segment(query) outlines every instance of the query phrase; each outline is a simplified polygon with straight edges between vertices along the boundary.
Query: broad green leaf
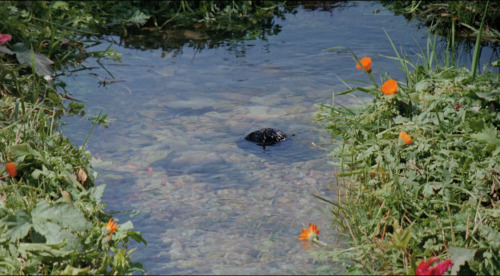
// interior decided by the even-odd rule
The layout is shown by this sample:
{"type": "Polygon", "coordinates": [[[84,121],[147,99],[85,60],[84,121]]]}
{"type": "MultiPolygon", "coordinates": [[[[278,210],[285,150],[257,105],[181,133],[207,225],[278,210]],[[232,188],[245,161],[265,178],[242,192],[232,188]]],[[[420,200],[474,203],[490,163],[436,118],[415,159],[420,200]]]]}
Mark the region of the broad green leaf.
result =
{"type": "Polygon", "coordinates": [[[118,226],[120,227],[122,231],[126,231],[131,230],[134,228],[133,224],[130,220],[118,226]]]}
{"type": "Polygon", "coordinates": [[[482,118],[477,118],[471,117],[473,118],[468,118],[466,123],[469,128],[473,131],[479,131],[483,129],[484,127],[484,122],[482,118]]]}
{"type": "Polygon", "coordinates": [[[40,160],[44,159],[43,158],[41,154],[36,150],[32,149],[29,145],[25,144],[17,144],[19,145],[11,146],[10,145],[9,149],[14,155],[18,157],[23,156],[33,155],[34,158],[40,160]]]}
{"type": "Polygon", "coordinates": [[[477,250],[478,249],[472,249],[450,246],[449,249],[449,255],[450,257],[453,261],[453,266],[451,271],[451,275],[457,275],[459,271],[461,266],[465,264],[466,261],[471,262],[474,260],[474,256],[477,250]]]}
{"type": "Polygon", "coordinates": [[[56,10],[59,9],[64,10],[68,10],[69,8],[69,4],[67,2],[63,1],[55,1],[51,3],[51,8],[56,10]]]}
{"type": "Polygon", "coordinates": [[[486,152],[493,152],[495,156],[497,154],[500,152],[500,138],[498,138],[498,131],[495,127],[491,125],[490,127],[485,127],[482,132],[476,134],[472,134],[471,137],[472,138],[479,141],[486,143],[488,145],[484,148],[486,152]]]}
{"type": "Polygon", "coordinates": [[[56,223],[49,221],[37,221],[33,226],[35,230],[45,237],[47,243],[51,244],[55,243],[59,243],[65,240],[68,243],[74,239],[74,237],[68,230],[64,229],[56,223]]]}
{"type": "Polygon", "coordinates": [[[35,67],[35,71],[37,75],[42,76],[51,75],[52,71],[51,66],[54,62],[45,56],[39,53],[34,52],[26,47],[24,44],[19,42],[19,43],[14,44],[12,48],[16,55],[18,62],[22,65],[32,67],[32,59],[33,57],[35,67]]]}
{"type": "Polygon", "coordinates": [[[495,144],[500,143],[500,141],[496,141],[500,139],[498,139],[498,133],[497,129],[493,126],[489,126],[491,127],[485,127],[483,131],[479,133],[475,134],[472,134],[471,137],[479,141],[481,141],[487,143],[491,143],[495,144]]]}
{"type": "Polygon", "coordinates": [[[15,215],[11,215],[1,220],[2,224],[6,224],[8,228],[7,235],[11,240],[11,241],[15,242],[25,237],[28,233],[32,226],[31,218],[29,214],[24,210],[19,210],[15,215]]]}
{"type": "Polygon", "coordinates": [[[128,231],[127,235],[133,239],[138,242],[143,242],[147,247],[147,243],[146,241],[139,232],[132,231],[128,231]]]}
{"type": "Polygon", "coordinates": [[[126,19],[125,22],[130,23],[132,23],[138,25],[143,25],[150,17],[150,16],[145,14],[139,10],[135,10],[133,14],[130,18],[126,19]]]}
{"type": "Polygon", "coordinates": [[[91,228],[91,224],[87,221],[82,212],[66,202],[57,203],[50,206],[46,201],[42,201],[32,210],[33,224],[35,230],[46,238],[47,243],[59,243],[65,241],[66,245],[64,249],[69,250],[73,250],[78,243],[78,238],[74,236],[73,231],[83,231],[91,228]]]}
{"type": "Polygon", "coordinates": [[[64,270],[60,272],[60,275],[88,275],[90,270],[90,267],[80,268],[76,268],[68,264],[64,270]]]}
{"type": "MultiPolygon", "coordinates": [[[[84,231],[90,228],[91,224],[87,220],[82,212],[66,202],[62,202],[50,205],[45,201],[40,201],[37,205],[33,210],[31,214],[32,214],[34,224],[41,223],[48,221],[52,221],[60,226],[67,227],[72,231],[84,231]]],[[[37,230],[38,232],[43,233],[37,230]]]]}
{"type": "Polygon", "coordinates": [[[106,186],[104,183],[103,185],[95,186],[97,187],[92,187],[89,191],[91,194],[91,198],[92,198],[97,202],[101,202],[101,199],[103,195],[106,186]]]}
{"type": "Polygon", "coordinates": [[[15,53],[13,52],[9,49],[3,46],[0,46],[0,52],[5,53],[11,55],[12,55],[15,53]]]}
{"type": "Polygon", "coordinates": [[[495,91],[491,91],[487,93],[481,92],[476,92],[476,95],[480,98],[484,99],[487,101],[494,101],[498,102],[500,98],[500,92],[495,91]]]}
{"type": "Polygon", "coordinates": [[[63,241],[60,242],[55,244],[51,244],[43,243],[45,244],[35,243],[20,243],[19,246],[19,250],[33,252],[31,253],[45,257],[63,257],[68,256],[74,252],[61,249],[67,244],[63,241]]]}

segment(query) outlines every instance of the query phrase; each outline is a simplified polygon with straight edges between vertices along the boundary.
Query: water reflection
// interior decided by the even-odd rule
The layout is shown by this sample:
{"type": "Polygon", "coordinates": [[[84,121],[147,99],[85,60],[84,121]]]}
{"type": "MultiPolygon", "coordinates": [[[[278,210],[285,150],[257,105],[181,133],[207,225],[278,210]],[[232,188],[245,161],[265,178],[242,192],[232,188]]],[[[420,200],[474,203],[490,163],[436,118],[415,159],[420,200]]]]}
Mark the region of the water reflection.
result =
{"type": "MultiPolygon", "coordinates": [[[[279,22],[282,32],[265,40],[239,41],[245,48],[244,55],[233,55],[229,41],[221,41],[220,47],[199,50],[184,43],[179,54],[164,55],[170,48],[169,43],[150,50],[113,46],[123,54],[122,63],[100,60],[117,79],[126,81],[98,87],[95,76],[87,72],[79,72],[77,77],[66,77],[67,89],[86,102],[90,114],[97,114],[101,108],[112,120],[107,128],[97,128],[90,138],[89,147],[94,157],[93,166],[98,172],[97,182],[107,184],[104,199],[121,223],[130,218],[149,244],[133,253],[134,260],[142,262],[150,274],[259,274],[312,273],[319,266],[296,237],[311,222],[317,224],[323,241],[337,247],[342,247],[342,235],[333,231],[328,207],[310,194],[315,194],[331,199],[335,198],[333,168],[328,163],[327,151],[331,138],[314,120],[315,104],[329,101],[333,91],[341,91],[346,87],[337,79],[363,79],[363,73],[356,69],[349,52],[326,52],[321,50],[334,46],[348,46],[360,56],[372,56],[374,75],[389,71],[392,77],[402,79],[397,63],[378,55],[393,56],[392,49],[384,33],[384,27],[397,45],[412,53],[414,37],[424,45],[427,34],[399,17],[393,16],[376,3],[360,1],[356,7],[349,7],[335,14],[298,8],[295,15],[279,22]],[[265,127],[273,127],[294,135],[290,143],[264,151],[241,141],[247,133],[265,127]],[[374,9],[382,9],[380,13],[373,14],[374,9]]],[[[92,124],[82,118],[67,118],[68,123],[63,132],[81,146],[92,124]]],[[[359,103],[362,98],[348,95],[337,100],[344,105],[359,103]]],[[[91,71],[102,76],[106,74],[104,69],[91,71]]],[[[337,272],[338,267],[332,266],[332,273],[337,272]]],[[[86,65],[95,67],[89,59],[86,65]]]]}

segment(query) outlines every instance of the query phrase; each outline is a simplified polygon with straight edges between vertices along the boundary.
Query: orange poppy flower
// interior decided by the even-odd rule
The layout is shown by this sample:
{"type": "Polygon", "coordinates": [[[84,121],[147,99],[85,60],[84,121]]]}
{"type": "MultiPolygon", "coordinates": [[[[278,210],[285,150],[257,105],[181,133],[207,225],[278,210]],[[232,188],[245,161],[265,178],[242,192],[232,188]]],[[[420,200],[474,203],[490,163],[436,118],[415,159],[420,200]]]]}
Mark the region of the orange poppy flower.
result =
{"type": "MultiPolygon", "coordinates": [[[[371,72],[371,58],[367,57],[365,57],[360,60],[361,65],[365,68],[366,71],[371,72]]],[[[356,68],[360,70],[362,70],[361,66],[358,64],[356,64],[356,68]]]]}
{"type": "Polygon", "coordinates": [[[402,131],[399,135],[399,138],[403,140],[406,145],[407,145],[411,144],[412,140],[412,139],[406,132],[402,131]]]}
{"type": "Polygon", "coordinates": [[[106,227],[107,229],[110,234],[114,233],[117,229],[117,224],[111,217],[109,221],[106,225],[106,227]]]}
{"type": "Polygon", "coordinates": [[[14,162],[10,162],[6,164],[6,169],[12,178],[13,177],[17,176],[17,167],[14,162]]]}
{"type": "Polygon", "coordinates": [[[310,223],[309,224],[309,230],[305,229],[302,229],[302,234],[299,236],[297,237],[301,240],[307,240],[311,241],[318,238],[319,230],[317,230],[317,225],[310,223]]]}
{"type": "Polygon", "coordinates": [[[393,79],[389,79],[383,84],[381,88],[381,92],[387,95],[395,94],[398,90],[398,88],[397,81],[393,79]]]}

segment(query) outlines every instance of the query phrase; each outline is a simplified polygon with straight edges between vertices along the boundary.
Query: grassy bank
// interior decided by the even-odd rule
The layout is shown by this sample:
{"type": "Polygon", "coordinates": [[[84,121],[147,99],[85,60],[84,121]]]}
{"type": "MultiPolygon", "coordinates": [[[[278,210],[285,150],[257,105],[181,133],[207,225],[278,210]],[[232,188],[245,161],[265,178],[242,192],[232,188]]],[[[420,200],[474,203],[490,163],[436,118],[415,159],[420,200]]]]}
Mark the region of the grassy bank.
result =
{"type": "Polygon", "coordinates": [[[429,38],[427,50],[421,51],[418,61],[411,61],[404,51],[399,52],[394,44],[395,60],[405,74],[405,79],[395,80],[387,72],[371,72],[371,61],[354,56],[353,67],[358,63],[368,79],[370,86],[357,86],[334,95],[331,105],[322,105],[317,117],[331,133],[337,147],[332,152],[337,168],[338,196],[336,200],[323,199],[331,204],[336,228],[346,236],[350,247],[341,254],[337,251],[323,252],[320,257],[345,261],[348,272],[368,274],[414,274],[429,273],[422,262],[432,260],[441,262],[439,273],[500,275],[500,132],[500,95],[498,70],[491,66],[480,74],[477,65],[481,36],[479,32],[471,69],[453,65],[452,53],[437,53],[434,47],[436,41],[429,38]],[[345,107],[335,102],[340,97],[352,96],[354,91],[370,94],[374,100],[364,105],[345,107]],[[443,62],[438,62],[438,56],[445,57],[443,62]]]}
{"type": "Polygon", "coordinates": [[[141,264],[130,262],[132,250],[127,249],[130,239],[146,243],[138,232],[134,231],[131,221],[116,223],[105,210],[105,205],[100,202],[106,185],[94,187],[95,174],[90,165],[91,154],[85,150],[86,145],[78,147],[62,135],[58,129],[60,116],[82,111],[83,105],[76,103],[64,104],[68,96],[63,89],[65,84],[55,79],[54,69],[59,69],[78,62],[92,54],[105,54],[104,52],[87,53],[81,38],[81,31],[60,25],[50,20],[53,15],[47,3],[1,2],[0,7],[0,20],[2,43],[0,47],[0,125],[0,161],[4,168],[0,182],[0,274],[63,274],[67,275],[88,274],[128,274],[135,271],[143,272],[141,264]]]}

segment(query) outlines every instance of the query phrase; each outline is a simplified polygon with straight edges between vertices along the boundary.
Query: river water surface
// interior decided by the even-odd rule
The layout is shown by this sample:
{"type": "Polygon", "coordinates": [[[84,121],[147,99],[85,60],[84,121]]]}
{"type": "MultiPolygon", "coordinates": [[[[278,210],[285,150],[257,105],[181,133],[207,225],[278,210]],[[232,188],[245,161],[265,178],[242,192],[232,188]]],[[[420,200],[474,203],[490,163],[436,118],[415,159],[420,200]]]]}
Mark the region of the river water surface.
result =
{"type": "MultiPolygon", "coordinates": [[[[300,8],[295,15],[288,14],[285,20],[277,19],[275,23],[282,26],[281,32],[264,40],[242,41],[236,48],[223,45],[216,48],[197,50],[187,44],[176,53],[155,49],[126,47],[118,37],[108,37],[120,43],[111,47],[123,54],[121,62],[101,59],[103,66],[120,82],[98,85],[98,78],[112,80],[111,76],[103,69],[84,71],[62,78],[74,97],[83,100],[89,113],[96,115],[102,109],[110,121],[109,128],[97,127],[91,135],[88,146],[94,157],[93,166],[98,173],[96,185],[107,184],[104,196],[108,208],[121,223],[131,220],[147,241],[147,248],[142,245],[132,255],[134,261],[141,261],[149,274],[291,274],[316,273],[320,264],[314,263],[308,243],[302,243],[296,238],[311,221],[319,226],[321,240],[339,248],[343,246],[339,234],[334,232],[328,204],[314,198],[312,193],[335,201],[334,168],[329,162],[330,135],[313,119],[319,103],[329,103],[332,93],[345,89],[340,79],[369,80],[357,68],[349,51],[322,51],[333,46],[347,46],[360,57],[371,56],[373,73],[377,80],[387,71],[395,79],[405,81],[397,63],[380,55],[395,56],[384,31],[388,32],[397,47],[402,47],[414,58],[413,50],[418,51],[415,41],[425,46],[426,31],[372,2],[350,2],[346,7],[325,11],[313,11],[300,8]],[[280,145],[263,149],[242,139],[246,134],[264,127],[274,127],[286,132],[291,139],[280,145]]],[[[75,144],[82,145],[93,123],[83,118],[67,118],[63,131],[75,144]]],[[[359,102],[360,98],[346,96],[335,99],[345,105],[359,102]]],[[[99,67],[95,61],[87,60],[84,65],[99,67]]],[[[340,273],[340,268],[332,267],[329,273],[340,273]]],[[[105,49],[110,43],[104,43],[94,49],[105,49]]]]}

